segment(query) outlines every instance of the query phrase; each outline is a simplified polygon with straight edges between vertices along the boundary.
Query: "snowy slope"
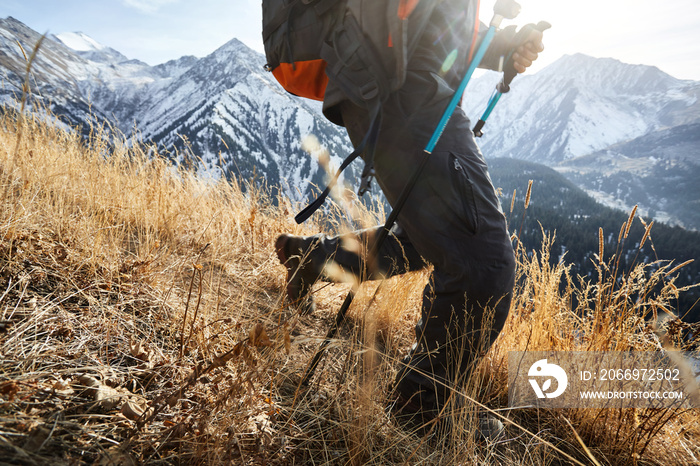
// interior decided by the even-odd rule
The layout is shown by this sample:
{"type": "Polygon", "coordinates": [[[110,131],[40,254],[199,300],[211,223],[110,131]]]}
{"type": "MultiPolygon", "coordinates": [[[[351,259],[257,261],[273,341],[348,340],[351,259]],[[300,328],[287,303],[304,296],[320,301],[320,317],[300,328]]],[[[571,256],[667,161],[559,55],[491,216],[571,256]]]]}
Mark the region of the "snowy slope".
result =
{"type": "MultiPolygon", "coordinates": [[[[598,59],[579,54],[564,57],[536,74],[517,77],[513,83],[511,92],[504,95],[488,121],[485,134],[479,144],[487,155],[517,158],[553,165],[567,159],[601,150],[613,144],[623,142],[666,127],[700,120],[700,105],[698,98],[700,83],[675,79],[654,67],[625,64],[613,59],[598,59]]],[[[467,89],[468,98],[465,108],[474,121],[480,116],[490,93],[499,78],[494,72],[482,77],[467,89]]]]}
{"type": "MultiPolygon", "coordinates": [[[[35,101],[54,109],[64,122],[73,125],[78,125],[91,119],[104,120],[106,116],[96,107],[91,113],[89,100],[83,95],[80,85],[81,81],[88,78],[94,69],[87,60],[82,59],[73,51],[61,43],[47,38],[43,43],[39,52],[32,65],[31,88],[35,101]]],[[[4,84],[0,89],[0,102],[11,103],[22,98],[22,84],[25,80],[27,63],[25,57],[31,57],[36,44],[40,41],[41,35],[26,26],[12,17],[0,20],[0,67],[4,84]]]]}
{"type": "MultiPolygon", "coordinates": [[[[74,127],[96,120],[108,122],[129,136],[135,127],[139,138],[156,144],[180,161],[202,160],[198,167],[218,176],[221,172],[247,179],[253,176],[262,177],[271,185],[282,185],[287,195],[296,200],[305,200],[314,185],[324,184],[325,175],[314,160],[301,150],[301,141],[309,134],[315,135],[332,152],[334,164],[339,165],[341,157],[350,152],[351,147],[343,129],[331,124],[320,115],[320,105],[303,101],[284,92],[269,73],[263,72],[264,58],[238,41],[232,40],[210,55],[200,59],[188,56],[153,67],[127,57],[81,33],[67,33],[45,38],[32,67],[32,91],[35,101],[51,101],[51,109],[74,127]]],[[[39,34],[13,18],[0,20],[0,69],[11,86],[0,89],[0,101],[11,102],[19,99],[26,66],[20,43],[28,55],[40,38],[39,34]]],[[[351,176],[362,167],[354,167],[348,172],[351,176]]]]}
{"type": "Polygon", "coordinates": [[[68,32],[52,36],[51,38],[76,52],[85,59],[97,62],[102,62],[110,64],[128,61],[128,58],[123,55],[119,52],[111,48],[107,47],[81,32],[68,32]]]}
{"type": "Polygon", "coordinates": [[[153,141],[163,147],[185,149],[183,135],[190,142],[192,153],[200,157],[208,168],[218,167],[229,173],[246,179],[262,173],[270,185],[282,184],[293,199],[301,200],[296,188],[306,192],[310,183],[323,183],[323,176],[316,163],[301,148],[301,142],[307,135],[316,134],[336,157],[335,161],[339,164],[339,156],[348,153],[351,149],[343,130],[332,125],[319,112],[319,107],[284,92],[268,73],[263,70],[264,58],[236,40],[232,40],[207,57],[198,60],[197,65],[159,89],[154,89],[135,114],[136,121],[144,122],[139,126],[145,139],[153,141]]]}
{"type": "Polygon", "coordinates": [[[556,168],[565,176],[602,202],[628,210],[637,204],[642,214],[690,229],[700,230],[700,163],[700,122],[652,132],[631,141],[614,145],[602,151],[572,159],[556,168]]]}
{"type": "MultiPolygon", "coordinates": [[[[79,32],[47,37],[32,67],[33,92],[36,100],[51,101],[52,109],[71,125],[79,125],[91,120],[108,121],[127,135],[136,127],[139,138],[156,144],[178,161],[194,164],[218,177],[221,173],[247,180],[254,177],[282,187],[286,194],[297,201],[307,197],[313,185],[323,185],[324,176],[315,160],[301,150],[301,140],[313,133],[328,147],[336,167],[351,148],[343,129],[330,124],[320,113],[320,104],[288,95],[263,68],[264,58],[234,39],[205,58],[185,57],[153,67],[127,57],[79,32]]],[[[516,77],[509,94],[504,95],[488,122],[479,143],[487,158],[502,157],[518,158],[556,167],[573,158],[608,150],[636,139],[660,146],[649,148],[645,152],[663,151],[667,138],[643,137],[652,134],[683,134],[673,128],[690,127],[700,122],[700,82],[677,80],[654,67],[624,64],[616,60],[575,55],[566,56],[536,74],[516,77]]],[[[7,85],[0,88],[0,102],[16,98],[24,78],[26,64],[18,40],[29,54],[40,36],[14,18],[0,19],[0,71],[7,85]]],[[[635,201],[644,172],[626,171],[626,176],[602,182],[597,174],[595,191],[621,206],[635,201]]],[[[500,76],[492,72],[470,82],[464,101],[467,114],[476,122],[500,76]]],[[[670,206],[675,200],[650,196],[657,205],[670,206]]],[[[625,148],[623,157],[634,158],[634,143],[625,148]]],[[[568,173],[591,173],[590,168],[567,168],[568,173]]],[[[592,191],[590,175],[577,178],[592,191]]],[[[348,173],[351,179],[362,169],[359,162],[348,173]]],[[[681,200],[696,206],[698,199],[681,200]]],[[[683,147],[697,147],[688,139],[683,147]]]]}

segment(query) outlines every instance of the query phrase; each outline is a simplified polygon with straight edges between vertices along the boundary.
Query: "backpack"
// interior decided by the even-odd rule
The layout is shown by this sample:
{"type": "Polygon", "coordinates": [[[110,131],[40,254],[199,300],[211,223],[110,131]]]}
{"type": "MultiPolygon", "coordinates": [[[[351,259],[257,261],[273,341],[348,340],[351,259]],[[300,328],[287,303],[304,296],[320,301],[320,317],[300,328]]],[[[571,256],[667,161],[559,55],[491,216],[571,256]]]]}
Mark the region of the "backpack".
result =
{"type": "Polygon", "coordinates": [[[381,121],[381,104],[395,91],[401,88],[405,81],[407,64],[432,13],[439,0],[263,0],[263,40],[267,63],[265,67],[287,91],[295,95],[316,100],[323,100],[329,77],[353,103],[370,111],[370,128],[363,140],[346,159],[323,193],[295,218],[298,223],[304,222],[322,204],[341,173],[355,158],[368,149],[359,194],[363,194],[369,187],[369,180],[373,173],[372,154],[381,121]]]}
{"type": "Polygon", "coordinates": [[[323,100],[328,78],[325,73],[326,63],[320,56],[322,43],[335,28],[345,4],[345,0],[262,0],[263,16],[263,41],[267,63],[264,68],[273,74],[276,80],[291,94],[315,100],[323,100]]]}
{"type": "Polygon", "coordinates": [[[287,91],[295,95],[321,101],[330,76],[354,103],[371,109],[390,95],[404,84],[408,59],[438,0],[263,0],[263,40],[267,63],[265,67],[287,91]]]}

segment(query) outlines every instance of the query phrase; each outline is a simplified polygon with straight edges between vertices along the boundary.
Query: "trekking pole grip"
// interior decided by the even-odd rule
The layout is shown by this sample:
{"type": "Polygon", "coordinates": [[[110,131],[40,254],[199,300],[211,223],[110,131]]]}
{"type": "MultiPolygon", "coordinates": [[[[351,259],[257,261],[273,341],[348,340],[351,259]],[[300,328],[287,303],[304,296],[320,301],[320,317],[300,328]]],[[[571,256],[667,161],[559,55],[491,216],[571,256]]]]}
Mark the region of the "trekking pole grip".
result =
{"type": "MultiPolygon", "coordinates": [[[[518,73],[513,66],[512,57],[512,53],[508,58],[508,66],[505,67],[504,74],[502,81],[498,86],[498,91],[502,93],[507,93],[510,89],[510,85],[512,81],[518,73]]],[[[521,37],[526,37],[533,29],[542,32],[552,27],[551,24],[545,21],[540,21],[537,25],[529,24],[523,27],[518,33],[521,37]]]]}

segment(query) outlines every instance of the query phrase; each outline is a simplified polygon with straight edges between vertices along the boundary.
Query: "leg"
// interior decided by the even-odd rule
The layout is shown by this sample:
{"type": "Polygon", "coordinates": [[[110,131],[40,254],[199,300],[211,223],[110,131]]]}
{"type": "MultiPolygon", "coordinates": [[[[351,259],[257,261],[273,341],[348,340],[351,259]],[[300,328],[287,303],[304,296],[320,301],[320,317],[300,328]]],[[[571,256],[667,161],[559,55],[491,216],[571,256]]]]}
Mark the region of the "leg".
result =
{"type": "MultiPolygon", "coordinates": [[[[503,327],[509,311],[515,271],[515,259],[504,216],[483,159],[470,133],[468,120],[458,111],[453,117],[452,130],[446,132],[444,144],[431,154],[399,217],[400,221],[416,250],[434,266],[434,272],[424,292],[421,319],[416,328],[416,342],[398,374],[395,389],[400,398],[408,400],[422,412],[423,420],[443,407],[451,392],[469,373],[469,369],[488,348],[503,327]]],[[[406,141],[406,131],[398,129],[400,135],[378,149],[374,157],[377,179],[390,202],[395,201],[423,154],[415,149],[415,141],[406,141]]]]}
{"type": "MultiPolygon", "coordinates": [[[[463,292],[446,292],[441,290],[444,279],[439,272],[433,274],[424,291],[421,318],[415,329],[416,340],[409,354],[403,361],[396,379],[396,395],[405,400],[412,400],[414,404],[435,416],[449,398],[452,388],[460,386],[466,380],[479,357],[486,353],[504,325],[510,307],[510,294],[497,300],[478,290],[463,292]]],[[[501,277],[508,282],[508,276],[501,277]]]]}
{"type": "Polygon", "coordinates": [[[321,234],[308,237],[297,237],[289,235],[282,235],[277,239],[276,247],[279,260],[288,267],[287,290],[290,301],[304,313],[314,312],[315,306],[310,291],[315,282],[322,279],[333,281],[334,278],[323,272],[329,262],[333,262],[341,267],[344,272],[351,273],[363,280],[391,276],[421,269],[426,265],[401,228],[397,224],[382,245],[376,258],[374,270],[368,270],[364,251],[371,247],[373,239],[378,232],[381,226],[352,233],[348,235],[329,237],[321,234]]]}

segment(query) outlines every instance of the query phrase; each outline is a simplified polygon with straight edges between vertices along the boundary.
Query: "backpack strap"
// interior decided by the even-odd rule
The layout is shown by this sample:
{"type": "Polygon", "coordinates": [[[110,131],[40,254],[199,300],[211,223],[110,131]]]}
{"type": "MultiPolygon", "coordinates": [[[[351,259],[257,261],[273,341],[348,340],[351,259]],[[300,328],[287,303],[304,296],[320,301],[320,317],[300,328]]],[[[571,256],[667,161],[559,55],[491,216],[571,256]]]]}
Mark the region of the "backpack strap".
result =
{"type": "Polygon", "coordinates": [[[345,159],[325,190],[311,203],[294,218],[299,224],[307,219],[322,205],[336,183],[341,172],[361,154],[365,153],[364,159],[365,163],[362,174],[358,195],[361,196],[369,190],[371,179],[374,173],[373,164],[374,151],[381,123],[381,112],[382,104],[389,96],[392,91],[392,82],[387,73],[384,61],[373,42],[366,36],[357,19],[353,14],[346,14],[329,41],[325,42],[321,48],[321,57],[327,62],[326,73],[349,100],[359,107],[368,109],[371,115],[369,129],[362,141],[349,156],[345,159]]]}
{"type": "Polygon", "coordinates": [[[334,81],[345,95],[355,104],[364,108],[372,109],[387,98],[391,91],[391,81],[385,69],[384,61],[372,41],[367,38],[357,20],[352,14],[346,14],[342,23],[338,26],[329,42],[325,42],[321,48],[321,56],[327,63],[326,73],[330,79],[334,81]]]}
{"type": "MultiPolygon", "coordinates": [[[[377,106],[372,116],[369,129],[362,141],[345,159],[322,193],[311,203],[295,216],[295,221],[300,224],[307,220],[315,211],[319,209],[335,185],[341,173],[359,156],[368,148],[371,157],[373,158],[374,149],[381,124],[381,107],[377,106]]],[[[365,181],[365,173],[363,170],[363,186],[368,185],[369,181],[365,181]]],[[[365,166],[365,172],[368,166],[372,167],[371,162],[367,162],[365,166]]]]}

